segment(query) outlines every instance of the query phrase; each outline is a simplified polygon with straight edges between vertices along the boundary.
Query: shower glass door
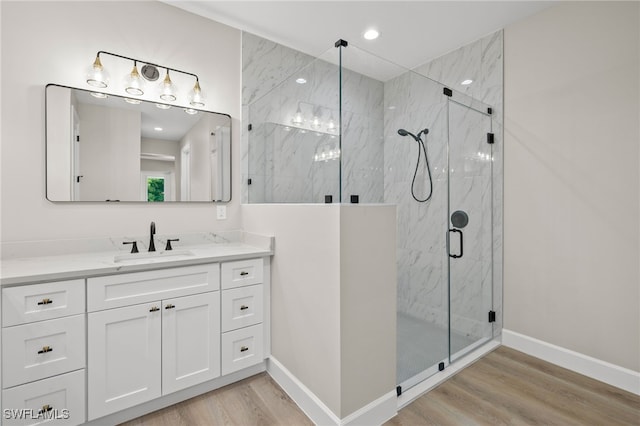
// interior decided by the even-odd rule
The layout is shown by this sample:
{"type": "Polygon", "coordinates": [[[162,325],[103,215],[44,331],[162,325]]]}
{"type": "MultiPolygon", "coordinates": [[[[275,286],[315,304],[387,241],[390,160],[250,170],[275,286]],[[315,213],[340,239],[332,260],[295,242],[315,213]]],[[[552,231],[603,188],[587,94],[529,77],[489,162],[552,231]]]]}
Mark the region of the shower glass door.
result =
{"type": "Polygon", "coordinates": [[[448,236],[449,268],[449,354],[451,362],[491,339],[493,331],[489,316],[492,306],[493,271],[492,246],[492,146],[491,132],[492,121],[486,107],[457,95],[448,100],[449,122],[449,165],[448,169],[449,197],[449,225],[448,236]]]}

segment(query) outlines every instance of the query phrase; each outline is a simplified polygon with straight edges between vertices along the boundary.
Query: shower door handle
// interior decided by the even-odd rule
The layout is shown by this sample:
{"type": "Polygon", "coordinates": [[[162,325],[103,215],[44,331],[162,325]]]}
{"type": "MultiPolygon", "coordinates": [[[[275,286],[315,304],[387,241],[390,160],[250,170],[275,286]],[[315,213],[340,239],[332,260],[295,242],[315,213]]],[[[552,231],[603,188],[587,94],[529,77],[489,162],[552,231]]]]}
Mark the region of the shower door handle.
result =
{"type": "Polygon", "coordinates": [[[458,255],[454,254],[451,254],[450,249],[450,244],[449,247],[449,256],[453,258],[461,258],[463,255],[463,233],[461,230],[457,229],[449,229],[449,233],[453,232],[454,233],[458,233],[460,237],[460,252],[458,255]]]}

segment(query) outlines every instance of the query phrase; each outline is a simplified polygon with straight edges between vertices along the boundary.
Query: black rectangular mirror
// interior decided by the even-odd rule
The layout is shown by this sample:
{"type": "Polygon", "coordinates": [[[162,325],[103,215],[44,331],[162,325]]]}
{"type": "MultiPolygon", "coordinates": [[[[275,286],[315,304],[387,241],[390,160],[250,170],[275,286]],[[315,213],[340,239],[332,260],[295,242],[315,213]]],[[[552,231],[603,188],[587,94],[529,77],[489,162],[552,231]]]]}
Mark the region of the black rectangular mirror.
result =
{"type": "Polygon", "coordinates": [[[231,198],[231,119],[229,115],[158,103],[50,84],[46,88],[46,198],[55,202],[115,202],[228,202],[231,198]]]}

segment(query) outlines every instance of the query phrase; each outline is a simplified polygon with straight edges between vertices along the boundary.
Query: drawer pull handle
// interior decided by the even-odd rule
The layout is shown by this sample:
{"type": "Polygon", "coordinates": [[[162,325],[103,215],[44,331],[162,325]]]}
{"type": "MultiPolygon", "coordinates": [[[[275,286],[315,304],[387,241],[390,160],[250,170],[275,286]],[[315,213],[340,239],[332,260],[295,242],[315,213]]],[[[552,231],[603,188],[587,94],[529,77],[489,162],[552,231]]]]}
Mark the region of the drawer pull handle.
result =
{"type": "Polygon", "coordinates": [[[248,306],[244,305],[243,304],[240,308],[240,310],[245,310],[249,308],[248,306]]]}
{"type": "Polygon", "coordinates": [[[46,298],[36,304],[39,305],[44,305],[51,304],[54,302],[51,300],[52,299],[46,298]]]}
{"type": "Polygon", "coordinates": [[[244,352],[248,350],[249,348],[245,346],[242,346],[240,350],[240,352],[244,352]]]}
{"type": "Polygon", "coordinates": [[[249,274],[249,273],[245,271],[241,271],[243,272],[240,272],[240,276],[245,276],[249,274]]]}
{"type": "Polygon", "coordinates": [[[165,309],[171,309],[175,308],[175,305],[171,304],[169,304],[165,306],[165,309]]]}
{"type": "Polygon", "coordinates": [[[161,310],[157,307],[156,306],[152,307],[149,311],[150,312],[155,312],[161,310]]]}
{"type": "Polygon", "coordinates": [[[53,409],[53,407],[48,404],[45,405],[44,404],[40,410],[39,410],[38,414],[42,414],[46,412],[52,411],[53,409]]]}
{"type": "Polygon", "coordinates": [[[49,346],[44,346],[44,347],[36,353],[41,354],[47,353],[53,351],[53,349],[49,346]]]}

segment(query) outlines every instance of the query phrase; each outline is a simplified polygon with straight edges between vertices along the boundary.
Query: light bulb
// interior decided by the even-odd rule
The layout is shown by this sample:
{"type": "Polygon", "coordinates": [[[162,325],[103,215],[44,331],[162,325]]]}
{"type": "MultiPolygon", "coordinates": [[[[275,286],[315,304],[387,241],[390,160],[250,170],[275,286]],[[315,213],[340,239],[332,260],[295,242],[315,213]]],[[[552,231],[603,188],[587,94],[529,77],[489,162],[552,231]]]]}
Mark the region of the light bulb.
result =
{"type": "Polygon", "coordinates": [[[171,80],[169,75],[169,71],[167,68],[166,74],[164,80],[160,84],[160,92],[159,96],[161,100],[172,102],[177,99],[176,95],[177,89],[175,85],[171,80]]]}
{"type": "Polygon", "coordinates": [[[315,130],[320,128],[320,121],[318,117],[319,116],[314,116],[311,123],[310,127],[315,130]]]}
{"type": "Polygon", "coordinates": [[[300,126],[304,123],[304,119],[300,108],[299,106],[294,116],[291,121],[293,125],[300,126]]]}
{"type": "Polygon", "coordinates": [[[196,82],[193,88],[190,93],[189,97],[190,105],[194,106],[195,107],[202,107],[205,105],[204,100],[205,102],[205,97],[202,91],[198,80],[196,80],[196,82]]]}
{"type": "Polygon", "coordinates": [[[130,74],[127,75],[125,79],[125,91],[130,94],[136,96],[140,96],[144,94],[144,82],[141,77],[138,71],[137,67],[137,63],[138,62],[134,61],[134,66],[130,74]]]}
{"type": "Polygon", "coordinates": [[[328,122],[327,127],[327,131],[330,133],[334,133],[337,131],[337,127],[333,118],[334,117],[331,117],[328,122]]]}
{"type": "Polygon", "coordinates": [[[99,56],[97,56],[93,64],[88,70],[86,77],[86,82],[90,85],[95,87],[104,88],[108,87],[109,81],[109,75],[107,71],[103,67],[100,60],[99,56]]]}

